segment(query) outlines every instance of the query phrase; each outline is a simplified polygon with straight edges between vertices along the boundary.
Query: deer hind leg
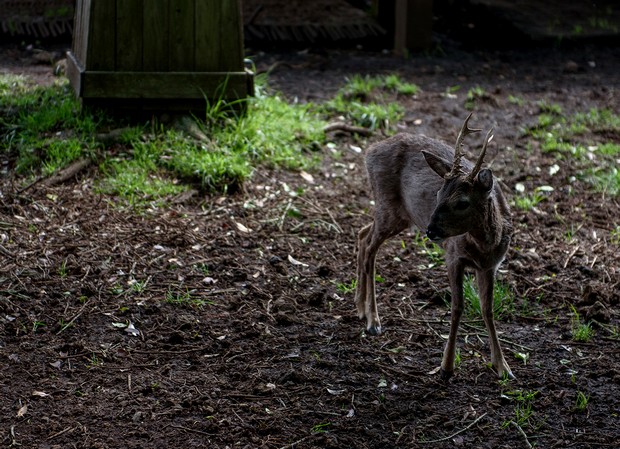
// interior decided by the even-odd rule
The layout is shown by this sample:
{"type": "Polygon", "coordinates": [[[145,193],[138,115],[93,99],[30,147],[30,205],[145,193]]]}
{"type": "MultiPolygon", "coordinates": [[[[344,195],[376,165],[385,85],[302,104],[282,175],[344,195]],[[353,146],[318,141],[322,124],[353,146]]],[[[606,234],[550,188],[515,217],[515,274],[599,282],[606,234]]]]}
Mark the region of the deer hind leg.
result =
{"type": "Polygon", "coordinates": [[[497,370],[498,376],[501,378],[506,377],[510,379],[515,378],[503,355],[494,323],[493,300],[494,271],[478,271],[476,274],[480,298],[481,312],[488,333],[491,352],[491,359],[493,367],[497,370]]]}
{"type": "Polygon", "coordinates": [[[367,332],[372,335],[377,335],[381,333],[381,325],[377,307],[375,291],[375,265],[376,255],[381,244],[390,237],[397,234],[406,228],[408,224],[405,220],[394,218],[386,220],[375,219],[373,223],[363,228],[358,235],[358,245],[356,299],[356,304],[359,318],[366,317],[367,323],[367,332]]]}
{"type": "Polygon", "coordinates": [[[456,342],[458,329],[464,308],[463,287],[464,267],[458,263],[448,267],[448,274],[451,291],[451,322],[449,336],[444,351],[441,366],[440,375],[443,380],[448,380],[453,376],[456,350],[456,342]]]}
{"type": "Polygon", "coordinates": [[[372,231],[373,224],[371,223],[360,230],[358,237],[357,269],[356,274],[356,286],[355,301],[359,318],[363,319],[366,315],[367,284],[364,267],[366,258],[368,244],[367,240],[368,234],[372,231]]]}

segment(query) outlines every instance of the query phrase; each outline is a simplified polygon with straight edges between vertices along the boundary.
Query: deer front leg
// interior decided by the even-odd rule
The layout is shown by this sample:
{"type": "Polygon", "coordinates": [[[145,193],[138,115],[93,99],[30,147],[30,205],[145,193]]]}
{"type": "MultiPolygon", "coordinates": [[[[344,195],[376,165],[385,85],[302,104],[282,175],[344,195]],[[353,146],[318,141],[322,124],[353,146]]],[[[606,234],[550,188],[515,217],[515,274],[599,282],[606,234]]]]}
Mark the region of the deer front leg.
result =
{"type": "Polygon", "coordinates": [[[379,335],[381,332],[381,325],[376,302],[375,279],[375,265],[376,257],[379,247],[385,239],[385,237],[378,235],[375,223],[363,229],[360,233],[360,249],[358,262],[359,266],[358,268],[359,272],[358,285],[360,296],[357,300],[358,314],[362,317],[366,316],[367,324],[366,330],[371,335],[379,335]]]}
{"type": "Polygon", "coordinates": [[[476,275],[479,291],[482,316],[486,326],[489,338],[492,365],[497,371],[499,377],[502,378],[505,376],[511,379],[515,378],[504,357],[501,349],[494,322],[493,301],[494,303],[493,290],[495,275],[494,270],[488,270],[486,271],[477,271],[476,275]]]}
{"type": "Polygon", "coordinates": [[[441,365],[440,376],[445,381],[449,380],[453,375],[456,349],[456,342],[458,329],[464,308],[463,285],[464,267],[457,262],[452,265],[448,266],[448,274],[451,291],[451,322],[449,336],[444,351],[441,365]]]}
{"type": "Polygon", "coordinates": [[[364,268],[366,263],[368,241],[368,237],[373,225],[369,224],[360,230],[358,237],[357,271],[356,272],[356,286],[355,301],[359,319],[363,319],[366,315],[367,289],[367,279],[364,268]]]}

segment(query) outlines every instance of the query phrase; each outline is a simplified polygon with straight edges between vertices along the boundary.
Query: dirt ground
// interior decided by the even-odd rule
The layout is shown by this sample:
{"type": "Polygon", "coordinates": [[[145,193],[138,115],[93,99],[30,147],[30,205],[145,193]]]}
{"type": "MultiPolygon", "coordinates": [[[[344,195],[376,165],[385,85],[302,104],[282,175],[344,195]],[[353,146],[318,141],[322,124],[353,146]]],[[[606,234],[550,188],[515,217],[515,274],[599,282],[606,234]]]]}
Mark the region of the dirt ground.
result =
{"type": "MultiPolygon", "coordinates": [[[[290,99],[317,101],[331,97],[349,75],[397,73],[422,89],[414,98],[398,98],[408,111],[398,129],[453,141],[465,115],[465,92],[478,85],[488,94],[477,105],[472,125],[497,130],[486,161],[512,197],[519,182],[529,191],[544,184],[555,188],[535,209],[526,212],[513,208],[514,240],[499,277],[515,291],[515,311],[497,322],[505,352],[517,379],[500,383],[489,365],[489,348],[481,321],[466,319],[459,335],[461,362],[449,384],[441,381],[437,373],[450,317],[444,300],[449,294],[444,265],[431,266],[407,232],[385,244],[377,260],[379,305],[385,333],[375,338],[365,334],[355,312],[352,293],[341,288],[354,280],[356,233],[371,220],[372,204],[359,148],[383,137],[378,133],[364,141],[345,134],[332,136],[337,151],[325,147],[323,165],[309,174],[258,169],[243,191],[231,196],[204,197],[139,214],[119,211],[110,200],[92,191],[96,169],[53,189],[37,186],[21,193],[9,172],[0,177],[0,297],[0,440],[2,447],[43,448],[425,448],[577,448],[620,447],[620,340],[607,329],[620,326],[620,257],[609,233],[620,223],[619,198],[592,192],[588,185],[576,179],[579,164],[544,153],[523,131],[538,118],[540,100],[559,105],[567,116],[594,107],[619,111],[620,53],[617,47],[595,44],[468,50],[444,42],[443,54],[403,58],[365,50],[252,51],[259,71],[270,70],[270,86],[290,99]],[[571,337],[573,306],[582,318],[603,323],[589,343],[577,343],[571,337]],[[576,410],[578,392],[590,398],[584,411],[576,410]],[[510,95],[523,99],[522,105],[507,100],[510,95]],[[517,391],[530,398],[520,402],[517,391]]],[[[50,79],[47,66],[35,65],[20,45],[2,48],[2,71],[27,72],[43,83],[50,79]]],[[[620,135],[585,136],[585,140],[620,142],[620,135]]]]}

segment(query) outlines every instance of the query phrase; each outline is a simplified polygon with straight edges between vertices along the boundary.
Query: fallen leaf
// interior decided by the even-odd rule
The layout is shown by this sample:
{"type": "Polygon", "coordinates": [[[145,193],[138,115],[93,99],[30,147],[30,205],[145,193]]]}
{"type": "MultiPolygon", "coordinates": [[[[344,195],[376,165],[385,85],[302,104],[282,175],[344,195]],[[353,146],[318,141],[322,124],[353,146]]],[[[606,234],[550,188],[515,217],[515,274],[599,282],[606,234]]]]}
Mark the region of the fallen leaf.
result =
{"type": "Polygon", "coordinates": [[[434,375],[438,372],[440,371],[441,367],[442,366],[439,366],[435,368],[427,373],[429,375],[434,375]]]}
{"type": "Polygon", "coordinates": [[[36,391],[36,390],[32,392],[32,396],[42,397],[46,397],[51,395],[50,394],[40,391],[36,391]]]}
{"type": "Polygon", "coordinates": [[[312,175],[304,171],[301,171],[300,174],[301,177],[306,181],[311,184],[314,184],[314,179],[312,175]]]}
{"type": "Polygon", "coordinates": [[[346,390],[342,389],[333,389],[327,388],[328,393],[335,396],[343,394],[346,390]]]}
{"type": "Polygon", "coordinates": [[[133,336],[138,336],[140,333],[140,331],[134,327],[133,323],[130,322],[125,329],[125,332],[133,336]]]}
{"type": "Polygon", "coordinates": [[[28,409],[28,404],[24,405],[18,410],[17,415],[18,418],[23,417],[26,413],[28,409]]]}
{"type": "Polygon", "coordinates": [[[51,366],[57,369],[60,369],[62,365],[62,361],[58,360],[58,361],[51,363],[50,362],[50,367],[51,366]]]}
{"type": "Polygon", "coordinates": [[[295,259],[290,255],[288,255],[288,259],[291,264],[298,266],[308,267],[309,265],[299,261],[295,259]]]}
{"type": "Polygon", "coordinates": [[[349,145],[349,148],[354,152],[359,154],[362,153],[362,148],[358,146],[353,145],[349,145]]]}
{"type": "Polygon", "coordinates": [[[251,233],[252,231],[251,229],[240,223],[234,221],[235,225],[240,232],[247,233],[251,233]]]}

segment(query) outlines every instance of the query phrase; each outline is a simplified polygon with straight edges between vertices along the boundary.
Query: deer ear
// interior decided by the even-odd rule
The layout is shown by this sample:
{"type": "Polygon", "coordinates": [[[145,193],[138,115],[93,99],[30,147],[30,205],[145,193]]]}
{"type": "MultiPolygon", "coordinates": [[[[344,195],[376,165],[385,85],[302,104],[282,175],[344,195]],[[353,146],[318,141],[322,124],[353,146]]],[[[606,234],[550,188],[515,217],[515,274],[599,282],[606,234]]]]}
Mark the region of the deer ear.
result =
{"type": "Polygon", "coordinates": [[[447,173],[451,170],[452,164],[444,159],[440,157],[426,151],[421,151],[421,152],[430,168],[437,173],[440,177],[444,178],[447,173]]]}
{"type": "Polygon", "coordinates": [[[476,185],[480,186],[485,192],[490,192],[493,187],[494,182],[493,177],[491,170],[487,169],[482,169],[478,174],[475,181],[476,185]]]}

